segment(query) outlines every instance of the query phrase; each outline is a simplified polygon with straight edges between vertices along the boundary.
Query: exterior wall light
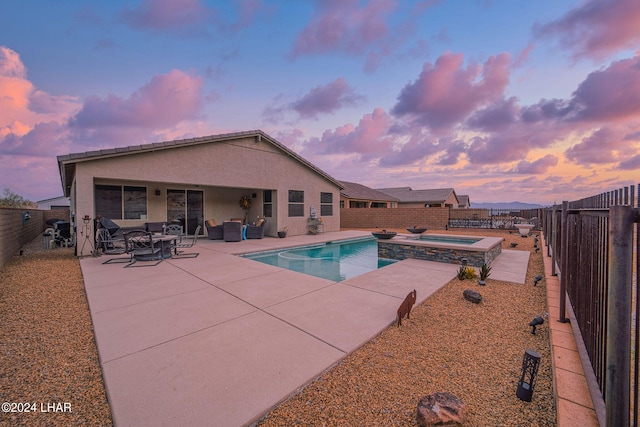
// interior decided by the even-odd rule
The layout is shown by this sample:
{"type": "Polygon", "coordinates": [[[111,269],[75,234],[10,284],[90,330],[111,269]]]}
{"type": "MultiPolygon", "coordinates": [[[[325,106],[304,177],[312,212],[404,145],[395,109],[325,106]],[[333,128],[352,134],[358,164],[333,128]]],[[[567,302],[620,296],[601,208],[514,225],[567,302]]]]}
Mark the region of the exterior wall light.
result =
{"type": "Polygon", "coordinates": [[[527,350],[525,351],[522,364],[522,370],[516,393],[516,396],[521,400],[531,402],[540,361],[541,355],[533,350],[527,350]]]}
{"type": "Polygon", "coordinates": [[[29,211],[26,211],[22,213],[22,221],[23,225],[26,224],[27,220],[29,220],[31,218],[30,213],[29,211]]]}

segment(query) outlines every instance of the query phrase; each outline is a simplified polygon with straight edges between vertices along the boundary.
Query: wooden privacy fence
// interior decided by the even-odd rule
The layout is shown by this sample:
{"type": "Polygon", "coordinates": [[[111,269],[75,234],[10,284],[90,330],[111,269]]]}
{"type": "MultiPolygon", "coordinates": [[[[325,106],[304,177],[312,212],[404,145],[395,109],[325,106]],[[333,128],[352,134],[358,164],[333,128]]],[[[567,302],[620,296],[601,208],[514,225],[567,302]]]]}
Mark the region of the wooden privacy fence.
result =
{"type": "Polygon", "coordinates": [[[639,184],[637,193],[635,186],[627,187],[545,209],[543,220],[543,229],[549,254],[552,258],[553,274],[560,274],[560,321],[569,321],[567,314],[570,309],[573,314],[588,356],[598,390],[591,390],[595,400],[604,401],[604,411],[597,411],[601,425],[612,426],[639,426],[638,416],[639,330],[639,318],[638,291],[640,255],[639,249],[640,233],[640,206],[637,195],[640,190],[639,184]]]}

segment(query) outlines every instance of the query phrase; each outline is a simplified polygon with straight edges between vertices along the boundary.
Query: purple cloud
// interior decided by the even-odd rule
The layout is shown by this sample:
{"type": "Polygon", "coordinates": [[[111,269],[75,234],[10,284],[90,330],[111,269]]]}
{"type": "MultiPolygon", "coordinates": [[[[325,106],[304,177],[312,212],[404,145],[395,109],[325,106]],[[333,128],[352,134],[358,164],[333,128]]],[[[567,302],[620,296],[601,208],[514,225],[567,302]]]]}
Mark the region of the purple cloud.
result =
{"type": "Polygon", "coordinates": [[[338,78],[332,82],[323,86],[318,86],[305,95],[300,99],[291,104],[291,108],[297,112],[303,118],[315,118],[322,113],[331,113],[343,107],[356,105],[361,102],[364,98],[356,93],[347,83],[344,78],[338,78]]]}
{"type": "Polygon", "coordinates": [[[578,7],[570,11],[560,19],[533,29],[538,36],[559,36],[561,45],[574,53],[574,57],[590,57],[596,59],[601,59],[622,49],[636,49],[640,42],[640,3],[636,0],[588,0],[578,7]]]}
{"type": "Polygon", "coordinates": [[[385,155],[380,157],[379,165],[385,167],[391,167],[412,164],[423,159],[427,156],[432,155],[441,150],[436,139],[431,135],[418,134],[411,135],[408,142],[401,145],[399,149],[391,151],[385,155]]]}
{"type": "Polygon", "coordinates": [[[640,154],[638,154],[626,160],[620,162],[618,166],[619,169],[626,170],[640,170],[640,154]]]}
{"type": "Polygon", "coordinates": [[[295,111],[302,119],[316,119],[321,114],[329,114],[348,106],[354,106],[360,104],[365,98],[355,92],[355,90],[349,86],[344,78],[338,78],[335,80],[325,85],[315,87],[306,94],[297,100],[290,103],[283,102],[284,96],[280,95],[273,100],[269,105],[265,107],[262,114],[265,119],[273,123],[279,123],[283,121],[288,111],[295,111]]]}
{"type": "Polygon", "coordinates": [[[0,134],[0,155],[18,155],[51,158],[52,155],[61,154],[67,145],[63,142],[63,137],[66,133],[66,127],[56,122],[43,122],[35,125],[29,132],[24,135],[19,135],[14,133],[0,134]]]}
{"type": "Polygon", "coordinates": [[[611,127],[603,127],[582,139],[582,142],[576,144],[566,150],[565,154],[568,159],[578,164],[584,164],[582,165],[611,163],[618,160],[617,151],[628,148],[628,142],[624,141],[623,134],[618,130],[611,127]]]}
{"type": "Polygon", "coordinates": [[[337,50],[349,53],[362,53],[375,42],[379,41],[389,34],[386,18],[397,6],[397,0],[375,0],[367,2],[361,6],[360,0],[320,0],[316,2],[319,12],[297,37],[291,51],[291,56],[295,58],[303,55],[324,53],[337,50]]]}
{"type": "Polygon", "coordinates": [[[636,117],[640,114],[640,55],[633,58],[613,62],[610,66],[605,69],[590,73],[585,80],[581,83],[573,94],[571,105],[573,117],[577,120],[595,121],[606,120],[621,120],[636,117]]]}
{"type": "Polygon", "coordinates": [[[535,161],[531,162],[524,160],[520,161],[517,165],[511,172],[518,174],[532,174],[539,175],[547,173],[548,169],[558,164],[558,159],[556,155],[549,154],[535,161]]]}
{"type": "Polygon", "coordinates": [[[518,120],[519,108],[516,98],[512,97],[507,100],[503,99],[498,100],[484,108],[476,111],[472,115],[465,123],[470,129],[491,132],[500,131],[518,120]]]}
{"type": "Polygon", "coordinates": [[[122,11],[121,16],[125,22],[134,28],[163,31],[190,30],[193,26],[197,26],[203,23],[212,12],[209,8],[201,4],[200,0],[143,0],[141,4],[135,8],[127,8],[122,11]]]}
{"type": "Polygon", "coordinates": [[[194,119],[199,116],[203,102],[202,92],[203,84],[203,79],[198,76],[190,75],[179,70],[174,70],[169,73],[153,77],[149,83],[126,99],[111,94],[104,99],[94,97],[87,98],[81,110],[70,121],[70,126],[76,128],[130,127],[146,128],[167,127],[189,119],[194,119]]]}
{"type": "Polygon", "coordinates": [[[395,115],[400,117],[408,116],[425,126],[435,129],[447,128],[458,123],[478,108],[488,104],[502,95],[509,81],[509,55],[504,53],[490,58],[486,61],[483,67],[472,64],[463,69],[463,55],[447,53],[438,58],[434,66],[426,62],[420,75],[416,81],[405,86],[402,90],[395,105],[391,111],[395,115]]]}

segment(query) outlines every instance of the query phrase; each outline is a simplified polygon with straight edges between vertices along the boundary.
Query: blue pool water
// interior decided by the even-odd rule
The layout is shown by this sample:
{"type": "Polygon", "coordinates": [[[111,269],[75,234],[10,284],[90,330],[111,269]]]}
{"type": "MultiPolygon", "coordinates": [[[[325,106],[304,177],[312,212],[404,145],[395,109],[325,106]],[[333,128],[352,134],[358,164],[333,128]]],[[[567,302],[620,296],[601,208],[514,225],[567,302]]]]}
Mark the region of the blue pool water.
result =
{"type": "Polygon", "coordinates": [[[466,245],[470,245],[479,241],[483,238],[470,238],[452,237],[448,237],[427,235],[423,235],[418,238],[418,240],[436,243],[446,243],[466,245]]]}
{"type": "Polygon", "coordinates": [[[334,281],[340,281],[372,271],[395,262],[394,260],[378,259],[377,239],[368,239],[366,240],[335,242],[319,245],[245,255],[243,257],[272,265],[334,281]]]}

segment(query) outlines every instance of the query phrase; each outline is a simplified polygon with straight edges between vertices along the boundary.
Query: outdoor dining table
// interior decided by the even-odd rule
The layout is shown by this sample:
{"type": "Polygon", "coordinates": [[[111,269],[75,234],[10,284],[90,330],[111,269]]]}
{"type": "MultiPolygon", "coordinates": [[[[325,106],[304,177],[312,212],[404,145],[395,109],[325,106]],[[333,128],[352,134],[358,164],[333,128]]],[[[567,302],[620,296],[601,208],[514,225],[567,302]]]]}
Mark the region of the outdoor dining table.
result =
{"type": "Polygon", "coordinates": [[[161,255],[161,259],[170,258],[172,257],[172,243],[180,236],[174,235],[170,235],[154,234],[152,237],[154,241],[158,243],[161,249],[160,253],[161,255]]]}

